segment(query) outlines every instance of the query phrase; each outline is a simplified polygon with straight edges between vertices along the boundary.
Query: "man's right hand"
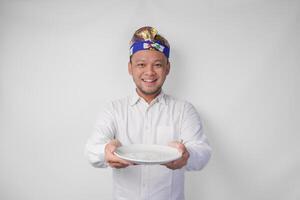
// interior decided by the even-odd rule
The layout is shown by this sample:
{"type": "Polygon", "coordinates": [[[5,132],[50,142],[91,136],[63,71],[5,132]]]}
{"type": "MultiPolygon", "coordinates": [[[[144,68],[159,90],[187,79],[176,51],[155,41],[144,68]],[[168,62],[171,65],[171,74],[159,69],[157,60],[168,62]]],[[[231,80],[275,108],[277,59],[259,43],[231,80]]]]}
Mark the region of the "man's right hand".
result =
{"type": "Polygon", "coordinates": [[[115,168],[125,168],[133,164],[120,158],[115,155],[114,156],[114,152],[120,145],[121,147],[121,143],[116,139],[112,140],[106,144],[105,149],[105,160],[109,165],[110,167],[115,168]]]}

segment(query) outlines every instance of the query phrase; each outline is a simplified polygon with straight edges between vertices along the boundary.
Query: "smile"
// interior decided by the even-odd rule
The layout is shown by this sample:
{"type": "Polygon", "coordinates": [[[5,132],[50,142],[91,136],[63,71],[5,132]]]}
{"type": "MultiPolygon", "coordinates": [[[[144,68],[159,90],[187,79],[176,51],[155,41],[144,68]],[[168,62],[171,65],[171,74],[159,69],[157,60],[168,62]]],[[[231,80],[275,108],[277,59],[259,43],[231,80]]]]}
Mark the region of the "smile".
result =
{"type": "Polygon", "coordinates": [[[142,79],[143,82],[152,83],[157,81],[157,79],[142,79]]]}

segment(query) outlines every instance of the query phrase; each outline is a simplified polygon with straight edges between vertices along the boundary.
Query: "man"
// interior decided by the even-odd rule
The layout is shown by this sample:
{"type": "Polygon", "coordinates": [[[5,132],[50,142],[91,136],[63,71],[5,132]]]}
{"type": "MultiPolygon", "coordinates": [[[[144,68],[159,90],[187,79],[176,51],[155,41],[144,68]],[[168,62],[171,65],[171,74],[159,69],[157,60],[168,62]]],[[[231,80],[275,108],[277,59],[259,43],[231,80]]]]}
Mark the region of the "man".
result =
{"type": "Polygon", "coordinates": [[[187,170],[200,170],[206,165],[210,157],[211,149],[204,134],[199,115],[193,106],[188,102],[176,99],[166,94],[162,91],[162,87],[165,80],[170,71],[170,65],[169,58],[170,46],[167,40],[158,33],[157,30],[151,27],[142,27],[135,32],[131,40],[130,53],[130,60],[128,64],[128,70],[134,81],[136,88],[131,96],[118,100],[112,101],[100,115],[96,123],[93,135],[89,139],[86,146],[86,153],[92,165],[96,167],[105,167],[109,166],[113,169],[114,191],[114,199],[121,200],[140,200],[144,199],[155,200],[184,200],[184,172],[187,170]],[[138,165],[124,160],[114,155],[114,151],[121,145],[129,145],[131,144],[151,144],[170,145],[176,148],[182,153],[182,157],[174,161],[161,165],[138,165]]]}

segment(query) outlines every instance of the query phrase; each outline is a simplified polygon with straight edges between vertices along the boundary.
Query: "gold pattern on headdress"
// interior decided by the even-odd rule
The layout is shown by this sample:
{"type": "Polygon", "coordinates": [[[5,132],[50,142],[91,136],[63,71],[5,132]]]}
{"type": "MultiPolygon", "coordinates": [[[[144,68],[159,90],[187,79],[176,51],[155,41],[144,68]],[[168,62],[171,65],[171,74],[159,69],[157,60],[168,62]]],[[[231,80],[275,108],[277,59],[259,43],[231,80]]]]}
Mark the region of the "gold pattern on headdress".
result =
{"type": "Polygon", "coordinates": [[[134,43],[138,41],[159,41],[163,44],[169,47],[169,44],[167,40],[159,34],[158,35],[158,31],[154,28],[149,26],[144,26],[146,27],[142,27],[135,31],[135,32],[130,42],[130,46],[134,43]]]}
{"type": "MultiPolygon", "coordinates": [[[[170,46],[168,42],[164,37],[157,33],[159,32],[154,28],[149,26],[144,26],[146,27],[142,27],[135,31],[135,32],[130,42],[130,46],[134,43],[140,41],[150,41],[155,42],[157,41],[161,43],[161,44],[166,46],[170,48],[170,46]]],[[[149,50],[158,50],[152,47],[149,47],[149,50]]]]}
{"type": "Polygon", "coordinates": [[[137,30],[135,35],[138,39],[145,40],[149,40],[153,41],[158,32],[157,31],[155,28],[151,27],[142,27],[144,28],[139,28],[141,29],[137,30]]]}

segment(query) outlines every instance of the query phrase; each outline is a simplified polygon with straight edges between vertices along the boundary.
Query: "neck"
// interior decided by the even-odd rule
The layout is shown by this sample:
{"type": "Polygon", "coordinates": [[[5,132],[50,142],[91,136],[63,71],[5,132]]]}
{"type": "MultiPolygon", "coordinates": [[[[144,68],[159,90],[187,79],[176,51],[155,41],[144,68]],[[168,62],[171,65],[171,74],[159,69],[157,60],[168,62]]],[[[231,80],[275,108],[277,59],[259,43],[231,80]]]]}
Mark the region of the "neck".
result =
{"type": "Polygon", "coordinates": [[[153,94],[146,94],[142,92],[138,89],[136,89],[137,92],[139,96],[143,98],[148,104],[160,94],[161,90],[161,89],[155,93],[153,94]]]}

